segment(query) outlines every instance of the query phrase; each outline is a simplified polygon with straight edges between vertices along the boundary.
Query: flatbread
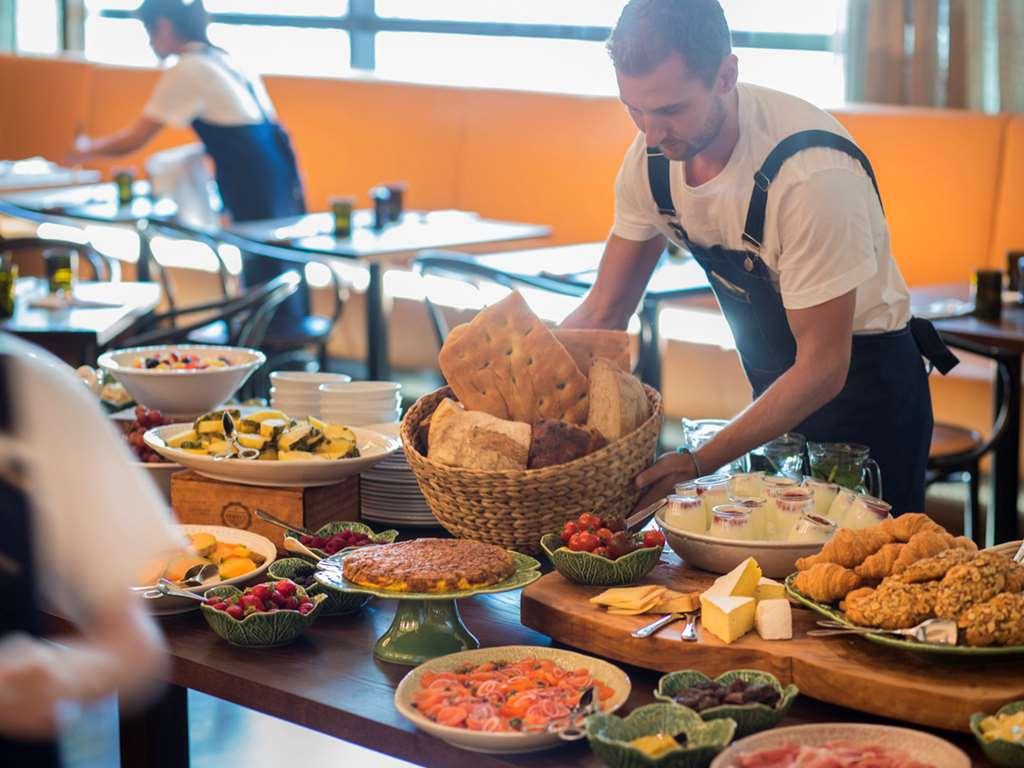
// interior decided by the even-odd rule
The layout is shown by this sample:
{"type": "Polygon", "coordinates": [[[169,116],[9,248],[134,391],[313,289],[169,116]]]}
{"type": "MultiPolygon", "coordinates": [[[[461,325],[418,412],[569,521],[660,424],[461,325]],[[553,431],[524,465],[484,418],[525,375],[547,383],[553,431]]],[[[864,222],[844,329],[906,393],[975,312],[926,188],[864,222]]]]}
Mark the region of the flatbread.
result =
{"type": "Polygon", "coordinates": [[[440,367],[454,393],[467,410],[482,411],[498,418],[529,423],[544,419],[561,419],[577,425],[586,422],[588,407],[588,381],[570,355],[517,292],[513,292],[506,299],[482,310],[466,328],[457,327],[442,348],[439,357],[440,367]]]}
{"type": "Polygon", "coordinates": [[[583,373],[587,376],[595,358],[604,358],[614,361],[622,371],[631,371],[629,335],[624,331],[593,329],[571,329],[555,328],[552,332],[555,337],[567,350],[583,373]]]}

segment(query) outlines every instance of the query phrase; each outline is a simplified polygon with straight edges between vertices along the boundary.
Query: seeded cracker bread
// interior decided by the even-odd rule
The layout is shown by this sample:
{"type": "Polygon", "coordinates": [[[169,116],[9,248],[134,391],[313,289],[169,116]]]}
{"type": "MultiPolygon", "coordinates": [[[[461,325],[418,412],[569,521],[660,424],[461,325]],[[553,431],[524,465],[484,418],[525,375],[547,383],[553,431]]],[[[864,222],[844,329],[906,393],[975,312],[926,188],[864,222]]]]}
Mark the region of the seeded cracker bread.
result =
{"type": "Polygon", "coordinates": [[[555,328],[552,332],[557,340],[565,347],[584,375],[588,375],[595,359],[606,358],[616,363],[621,370],[628,372],[631,367],[629,339],[628,334],[624,331],[593,329],[571,329],[555,328]]]}
{"type": "Polygon", "coordinates": [[[524,422],[531,424],[541,419],[560,419],[579,425],[586,421],[588,409],[588,381],[567,351],[528,306],[518,293],[514,292],[505,299],[481,311],[465,328],[459,327],[444,344],[439,356],[441,370],[461,404],[469,411],[482,411],[498,418],[524,422]]]}

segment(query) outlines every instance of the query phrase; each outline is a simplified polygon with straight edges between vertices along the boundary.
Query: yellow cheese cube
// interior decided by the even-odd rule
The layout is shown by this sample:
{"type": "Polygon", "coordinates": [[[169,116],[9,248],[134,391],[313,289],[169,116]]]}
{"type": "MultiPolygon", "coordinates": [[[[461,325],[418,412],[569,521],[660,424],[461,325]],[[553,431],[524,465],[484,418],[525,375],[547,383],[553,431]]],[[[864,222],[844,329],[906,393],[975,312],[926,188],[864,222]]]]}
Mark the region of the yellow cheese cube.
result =
{"type": "Polygon", "coordinates": [[[787,597],[784,585],[766,577],[762,577],[758,582],[755,589],[754,597],[759,602],[763,600],[776,599],[786,599],[787,597]]]}
{"type": "Polygon", "coordinates": [[[701,621],[703,628],[726,643],[731,643],[745,634],[753,628],[755,619],[755,600],[751,597],[718,596],[705,593],[701,598],[701,621]]]}
{"type": "Polygon", "coordinates": [[[748,558],[728,573],[718,578],[704,594],[709,595],[734,597],[738,596],[747,597],[754,597],[758,583],[762,576],[762,572],[756,561],[752,558],[748,558]]]}

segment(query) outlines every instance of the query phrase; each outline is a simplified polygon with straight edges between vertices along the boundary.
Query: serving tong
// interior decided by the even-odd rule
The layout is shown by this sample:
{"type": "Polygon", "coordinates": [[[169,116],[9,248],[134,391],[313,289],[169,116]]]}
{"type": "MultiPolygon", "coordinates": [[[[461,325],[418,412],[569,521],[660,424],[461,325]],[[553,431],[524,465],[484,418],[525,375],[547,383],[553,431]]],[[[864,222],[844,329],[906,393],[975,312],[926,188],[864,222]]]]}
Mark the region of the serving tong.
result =
{"type": "Polygon", "coordinates": [[[260,451],[256,449],[243,447],[238,442],[234,420],[228,411],[224,411],[222,415],[222,424],[225,437],[228,442],[228,448],[221,452],[212,456],[214,461],[220,461],[231,458],[236,458],[244,460],[254,460],[259,459],[260,451]]]}
{"type": "Polygon", "coordinates": [[[567,715],[552,721],[543,727],[532,727],[523,729],[527,732],[545,732],[558,735],[561,740],[568,741],[576,741],[585,738],[587,734],[585,723],[586,718],[597,711],[596,690],[594,686],[590,685],[581,692],[577,705],[571,709],[567,715]]]}
{"type": "Polygon", "coordinates": [[[816,623],[824,629],[809,630],[806,635],[819,637],[848,634],[864,635],[869,634],[885,634],[902,636],[910,638],[919,642],[940,645],[957,645],[957,625],[955,621],[943,619],[928,619],[913,627],[905,629],[887,629],[864,627],[852,627],[839,621],[829,620],[820,620],[816,623]]]}
{"type": "Polygon", "coordinates": [[[192,599],[201,602],[205,602],[205,598],[198,594],[181,589],[173,582],[165,578],[161,578],[157,583],[154,589],[142,593],[142,597],[146,599],[157,599],[167,596],[172,596],[192,599]]]}

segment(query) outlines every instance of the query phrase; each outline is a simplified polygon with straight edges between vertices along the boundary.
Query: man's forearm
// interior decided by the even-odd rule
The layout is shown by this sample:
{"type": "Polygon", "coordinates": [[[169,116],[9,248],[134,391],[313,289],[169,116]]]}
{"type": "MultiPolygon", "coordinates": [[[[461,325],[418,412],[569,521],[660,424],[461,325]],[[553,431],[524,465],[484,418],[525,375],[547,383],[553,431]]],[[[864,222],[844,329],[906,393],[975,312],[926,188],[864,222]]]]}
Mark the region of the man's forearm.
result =
{"type": "Polygon", "coordinates": [[[845,381],[847,366],[823,372],[819,366],[798,362],[787,371],[756,400],[734,419],[707,444],[698,451],[697,458],[702,469],[709,471],[713,468],[722,466],[790,430],[832,400],[837,395],[845,381]]]}
{"type": "Polygon", "coordinates": [[[643,243],[625,240],[612,235],[606,247],[594,285],[582,304],[563,323],[563,327],[624,329],[638,304],[664,247],[664,238],[658,237],[643,243]]]}

